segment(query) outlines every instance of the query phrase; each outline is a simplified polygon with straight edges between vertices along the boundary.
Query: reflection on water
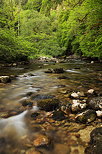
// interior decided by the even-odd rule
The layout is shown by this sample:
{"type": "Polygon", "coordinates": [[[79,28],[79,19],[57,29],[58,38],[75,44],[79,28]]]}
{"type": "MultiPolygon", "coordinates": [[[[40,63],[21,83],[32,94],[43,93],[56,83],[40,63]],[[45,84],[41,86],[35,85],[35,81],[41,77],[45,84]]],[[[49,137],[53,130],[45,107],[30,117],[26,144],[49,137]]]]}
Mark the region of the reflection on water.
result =
{"type": "MultiPolygon", "coordinates": [[[[29,97],[28,93],[32,92],[36,94],[40,94],[43,95],[48,94],[57,96],[58,95],[61,88],[65,90],[78,91],[86,91],[91,88],[92,90],[92,88],[100,92],[102,91],[102,72],[101,68],[102,68],[101,64],[97,64],[93,66],[93,64],[88,64],[81,62],[76,61],[75,63],[71,62],[71,63],[64,64],[60,64],[44,66],[46,68],[35,70],[35,66],[28,67],[28,69],[17,69],[11,68],[11,69],[15,74],[20,76],[16,80],[9,84],[3,87],[1,85],[0,92],[0,113],[3,112],[13,110],[18,110],[21,106],[21,100],[29,99],[29,97]],[[67,77],[69,77],[61,80],[57,78],[63,74],[45,74],[44,71],[47,68],[56,68],[58,67],[62,67],[66,70],[64,74],[63,75],[67,77]],[[34,73],[34,76],[30,76],[29,77],[28,72],[34,73]]],[[[30,110],[26,110],[18,115],[4,119],[0,119],[0,138],[9,138],[7,144],[10,143],[11,139],[15,140],[19,140],[22,136],[27,135],[29,134],[31,130],[28,126],[27,119],[26,121],[27,114],[32,111],[30,110]]],[[[7,75],[11,73],[10,68],[8,69],[4,68],[3,73],[1,72],[2,75],[7,75]]],[[[38,110],[37,106],[33,106],[32,110],[37,111],[38,110]]],[[[4,145],[5,146],[6,142],[4,145]]]]}

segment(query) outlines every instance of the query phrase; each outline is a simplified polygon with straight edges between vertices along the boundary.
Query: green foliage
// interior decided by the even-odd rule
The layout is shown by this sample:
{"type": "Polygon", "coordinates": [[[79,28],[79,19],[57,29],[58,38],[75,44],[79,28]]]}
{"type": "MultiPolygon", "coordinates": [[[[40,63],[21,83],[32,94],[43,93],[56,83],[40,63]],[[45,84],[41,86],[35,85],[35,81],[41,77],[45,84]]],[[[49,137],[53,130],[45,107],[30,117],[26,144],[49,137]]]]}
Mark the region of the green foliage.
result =
{"type": "Polygon", "coordinates": [[[62,11],[59,17],[59,25],[57,33],[59,41],[61,46],[65,46],[67,51],[72,53],[76,53],[80,54],[84,56],[91,57],[96,57],[101,58],[102,56],[102,48],[101,43],[102,39],[102,15],[101,17],[102,12],[102,8],[101,1],[99,0],[98,1],[88,0],[80,1],[82,0],[76,0],[75,2],[69,1],[65,3],[65,7],[67,7],[68,2],[70,6],[69,10],[68,8],[62,11]],[[67,14],[66,12],[67,9],[67,14]]]}
{"type": "Polygon", "coordinates": [[[100,0],[42,0],[0,0],[0,16],[1,14],[0,23],[0,45],[1,49],[0,54],[0,60],[3,59],[6,61],[19,60],[22,56],[26,56],[29,58],[33,58],[37,57],[41,55],[49,55],[53,56],[64,55],[64,54],[68,55],[76,53],[82,56],[91,57],[96,57],[102,60],[102,4],[100,0]]]}
{"type": "Polygon", "coordinates": [[[26,11],[27,9],[30,10],[34,10],[39,12],[41,8],[42,0],[28,0],[26,4],[24,5],[23,6],[23,7],[26,11]]]}

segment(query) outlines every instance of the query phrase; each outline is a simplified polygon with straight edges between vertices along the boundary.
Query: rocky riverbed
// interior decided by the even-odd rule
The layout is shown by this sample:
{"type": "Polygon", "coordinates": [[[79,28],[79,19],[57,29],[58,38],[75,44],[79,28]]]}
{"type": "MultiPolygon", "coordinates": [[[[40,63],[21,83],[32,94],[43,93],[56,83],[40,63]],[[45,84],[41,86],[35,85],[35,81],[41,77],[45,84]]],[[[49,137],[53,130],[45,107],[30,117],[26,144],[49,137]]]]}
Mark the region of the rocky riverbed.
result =
{"type": "Polygon", "coordinates": [[[69,63],[51,64],[53,63],[39,64],[35,66],[33,65],[29,66],[6,68],[1,72],[0,83],[0,137],[0,153],[11,154],[15,153],[20,154],[50,154],[54,153],[63,154],[101,154],[102,148],[101,144],[102,142],[102,69],[102,64],[98,64],[94,65],[81,61],[70,61],[69,63]]]}

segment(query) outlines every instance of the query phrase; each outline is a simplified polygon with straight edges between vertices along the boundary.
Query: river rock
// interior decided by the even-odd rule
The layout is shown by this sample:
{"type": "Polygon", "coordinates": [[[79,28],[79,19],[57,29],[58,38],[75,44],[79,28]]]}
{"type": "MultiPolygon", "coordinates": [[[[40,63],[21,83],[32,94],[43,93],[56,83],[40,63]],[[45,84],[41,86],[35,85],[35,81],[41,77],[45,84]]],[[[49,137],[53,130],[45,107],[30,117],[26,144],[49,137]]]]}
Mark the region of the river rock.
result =
{"type": "Polygon", "coordinates": [[[50,143],[50,139],[45,135],[39,134],[33,142],[33,145],[36,147],[48,147],[50,143]]]}
{"type": "Polygon", "coordinates": [[[97,111],[96,112],[98,118],[102,118],[102,111],[99,110],[97,111]]]}
{"type": "Polygon", "coordinates": [[[80,96],[76,93],[74,91],[71,95],[72,98],[78,98],[80,96]]]}
{"type": "Polygon", "coordinates": [[[91,109],[87,110],[79,114],[77,114],[77,116],[75,118],[77,122],[84,123],[88,123],[93,122],[96,118],[96,112],[93,110],[89,110],[91,109]]]}
{"type": "Polygon", "coordinates": [[[59,100],[57,99],[41,99],[43,100],[38,100],[37,102],[37,106],[42,110],[48,111],[46,112],[52,111],[59,107],[59,100]]]}
{"type": "Polygon", "coordinates": [[[0,76],[0,82],[3,83],[7,83],[11,82],[11,80],[10,76],[0,76]]]}
{"type": "Polygon", "coordinates": [[[46,73],[53,73],[53,69],[49,69],[44,72],[46,73]]]}
{"type": "Polygon", "coordinates": [[[95,89],[94,91],[94,89],[90,89],[86,92],[89,94],[94,94],[95,89]]]}
{"type": "Polygon", "coordinates": [[[88,154],[102,154],[102,127],[101,127],[94,129],[90,134],[90,142],[88,147],[86,148],[85,153],[88,154]]]}
{"type": "Polygon", "coordinates": [[[91,102],[90,100],[88,104],[91,109],[98,110],[102,110],[102,97],[95,97],[91,99],[91,102]]]}
{"type": "Polygon", "coordinates": [[[72,93],[71,93],[70,97],[73,98],[78,99],[76,98],[84,97],[85,96],[84,92],[74,92],[72,93]]]}
{"type": "Polygon", "coordinates": [[[65,72],[63,68],[56,68],[54,69],[49,69],[44,72],[47,73],[54,73],[58,74],[63,73],[65,72]]]}
{"type": "Polygon", "coordinates": [[[53,72],[59,74],[60,73],[64,73],[65,72],[63,68],[57,68],[53,69],[53,72]]]}
{"type": "Polygon", "coordinates": [[[21,105],[25,107],[27,106],[32,107],[33,106],[33,102],[29,100],[23,100],[19,103],[23,104],[21,105]]]}
{"type": "Polygon", "coordinates": [[[57,111],[53,112],[52,118],[55,120],[60,121],[66,119],[65,114],[63,111],[57,111]]]}
{"type": "Polygon", "coordinates": [[[31,117],[35,119],[39,116],[39,113],[35,112],[31,114],[31,117]]]}
{"type": "Polygon", "coordinates": [[[28,73],[28,76],[36,76],[36,75],[32,73],[28,73]]]}
{"type": "Polygon", "coordinates": [[[77,100],[74,101],[73,99],[74,102],[71,107],[72,112],[76,112],[81,111],[86,108],[87,104],[86,106],[86,103],[81,102],[77,100]]]}
{"type": "Polygon", "coordinates": [[[27,149],[26,154],[42,154],[42,153],[38,151],[33,148],[32,148],[28,150],[27,149]]]}
{"type": "Polygon", "coordinates": [[[70,79],[66,76],[61,76],[56,79],[70,79]]]}

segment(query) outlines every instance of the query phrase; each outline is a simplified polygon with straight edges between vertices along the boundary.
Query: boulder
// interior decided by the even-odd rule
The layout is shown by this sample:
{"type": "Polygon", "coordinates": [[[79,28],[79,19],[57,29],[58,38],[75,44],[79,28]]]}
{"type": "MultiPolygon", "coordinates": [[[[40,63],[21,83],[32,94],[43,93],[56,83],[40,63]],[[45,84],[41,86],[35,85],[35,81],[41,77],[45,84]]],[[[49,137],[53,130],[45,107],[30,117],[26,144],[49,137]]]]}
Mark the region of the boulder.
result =
{"type": "Polygon", "coordinates": [[[88,154],[101,154],[102,152],[102,127],[101,127],[94,129],[90,134],[90,141],[89,146],[85,149],[85,153],[88,154]]]}
{"type": "Polygon", "coordinates": [[[95,97],[91,99],[88,104],[89,107],[94,110],[102,110],[102,97],[95,97]]]}
{"type": "Polygon", "coordinates": [[[59,107],[59,100],[57,99],[52,98],[54,99],[45,99],[39,100],[37,101],[37,105],[41,110],[48,111],[46,112],[52,111],[59,107]]]}
{"type": "Polygon", "coordinates": [[[65,114],[63,111],[57,111],[53,112],[52,118],[55,120],[60,121],[66,119],[65,114]]]}
{"type": "Polygon", "coordinates": [[[77,114],[77,116],[75,118],[77,122],[84,123],[88,123],[92,122],[96,119],[96,115],[97,116],[95,111],[93,110],[89,110],[91,109],[87,110],[79,114],[77,114]]]}

